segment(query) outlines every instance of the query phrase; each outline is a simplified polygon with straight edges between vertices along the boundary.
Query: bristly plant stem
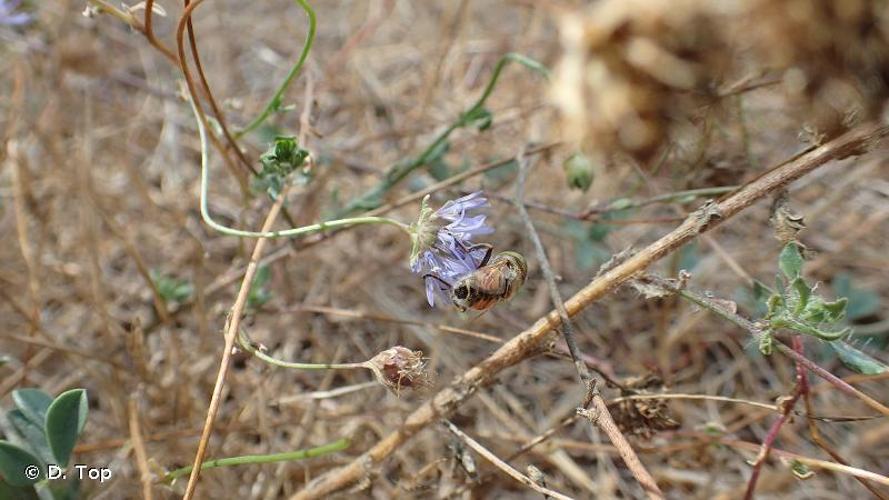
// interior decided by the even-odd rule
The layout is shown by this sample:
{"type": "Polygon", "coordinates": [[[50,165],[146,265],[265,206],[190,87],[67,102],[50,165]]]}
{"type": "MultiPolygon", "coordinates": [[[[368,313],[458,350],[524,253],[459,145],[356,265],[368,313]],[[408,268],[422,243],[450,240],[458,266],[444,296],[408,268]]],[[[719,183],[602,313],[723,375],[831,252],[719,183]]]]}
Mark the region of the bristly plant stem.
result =
{"type": "Polygon", "coordinates": [[[309,4],[304,0],[295,0],[298,5],[304,10],[308,18],[309,24],[309,30],[303,48],[297,61],[291,69],[278,89],[261,113],[251,122],[245,127],[234,134],[235,138],[239,138],[258,127],[274,112],[280,107],[285,92],[294,78],[298,75],[307,58],[312,47],[316,32],[316,17],[315,13],[309,4]]]}
{"type": "MultiPolygon", "coordinates": [[[[813,362],[780,341],[775,341],[774,349],[833,385],[842,392],[857,398],[873,409],[889,417],[889,408],[813,362]]],[[[762,329],[749,320],[727,310],[711,300],[701,295],[685,289],[680,289],[668,281],[651,275],[645,275],[641,280],[678,294],[685,299],[735,324],[758,339],[763,333],[762,329]]]]}
{"type": "Polygon", "coordinates": [[[515,62],[549,77],[549,70],[539,62],[518,53],[508,53],[498,60],[490,80],[479,98],[451,124],[417,157],[399,162],[394,165],[387,171],[383,180],[376,186],[350,202],[342,211],[341,215],[357,211],[371,210],[380,206],[384,194],[416,169],[427,164],[434,155],[441,151],[451,134],[456,130],[470,125],[473,121],[473,117],[483,109],[485,103],[495,88],[505,65],[510,62],[515,62]]]}
{"type": "MultiPolygon", "coordinates": [[[[321,456],[346,449],[350,444],[350,440],[345,437],[336,441],[317,447],[287,452],[262,455],[249,455],[212,459],[202,463],[200,469],[204,470],[213,468],[240,465],[273,463],[299,460],[321,456]]],[[[191,473],[195,466],[187,466],[168,472],[160,482],[171,483],[176,479],[191,473]]]]}
{"type": "MultiPolygon", "coordinates": [[[[866,152],[889,133],[889,127],[874,123],[866,123],[820,146],[800,154],[762,174],[712,206],[708,212],[697,211],[672,231],[597,277],[564,303],[569,316],[577,315],[588,306],[665,256],[670,254],[701,234],[724,222],[760,200],[830,161],[866,152]]],[[[484,384],[493,381],[501,372],[534,355],[561,320],[557,312],[551,311],[525,330],[515,336],[494,352],[461,375],[451,384],[440,391],[406,417],[404,425],[384,437],[367,451],[342,467],[325,472],[291,498],[295,500],[325,497],[360,480],[414,436],[431,424],[454,413],[484,384]]]]}
{"type": "Polygon", "coordinates": [[[560,318],[562,334],[574,364],[581,383],[589,392],[588,399],[583,406],[592,403],[595,409],[595,418],[590,420],[605,432],[640,485],[651,498],[665,498],[656,482],[639,459],[632,447],[617,427],[591,376],[574,336],[573,326],[558,288],[544,247],[523,203],[525,184],[529,168],[528,162],[523,153],[518,156],[518,175],[516,186],[515,204],[520,217],[523,221],[536,252],[540,266],[550,292],[551,300],[560,318]]]}
{"type": "MultiPolygon", "coordinates": [[[[208,206],[209,172],[208,158],[209,152],[206,128],[193,99],[189,101],[195,116],[200,138],[201,165],[200,206],[201,215],[206,224],[221,233],[233,236],[249,238],[280,238],[295,237],[338,228],[366,224],[384,224],[396,226],[407,234],[410,234],[409,226],[396,220],[383,217],[359,217],[328,221],[291,229],[276,231],[244,231],[228,227],[215,221],[210,214],[208,206]]],[[[278,196],[282,198],[286,195],[282,193],[278,196]]]]}

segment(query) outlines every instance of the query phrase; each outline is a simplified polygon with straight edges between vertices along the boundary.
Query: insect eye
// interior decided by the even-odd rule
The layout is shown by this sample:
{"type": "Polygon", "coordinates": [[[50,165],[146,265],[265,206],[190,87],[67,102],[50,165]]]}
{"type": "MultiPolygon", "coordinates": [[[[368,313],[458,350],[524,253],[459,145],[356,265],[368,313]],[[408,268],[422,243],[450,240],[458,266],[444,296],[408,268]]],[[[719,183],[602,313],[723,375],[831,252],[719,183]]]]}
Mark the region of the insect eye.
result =
{"type": "Polygon", "coordinates": [[[462,286],[454,290],[455,296],[459,299],[465,299],[469,296],[469,291],[468,287],[464,286],[462,286]]]}

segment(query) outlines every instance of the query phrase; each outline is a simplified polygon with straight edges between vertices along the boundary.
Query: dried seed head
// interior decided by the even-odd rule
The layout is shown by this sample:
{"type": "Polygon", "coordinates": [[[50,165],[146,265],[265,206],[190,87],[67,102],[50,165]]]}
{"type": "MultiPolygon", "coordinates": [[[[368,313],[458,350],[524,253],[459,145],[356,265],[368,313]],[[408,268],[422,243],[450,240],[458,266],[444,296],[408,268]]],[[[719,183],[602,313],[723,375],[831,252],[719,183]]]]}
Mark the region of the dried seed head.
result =
{"type": "MultiPolygon", "coordinates": [[[[622,432],[648,439],[657,431],[674,430],[681,425],[672,417],[665,399],[639,399],[622,401],[612,416],[622,432]]],[[[630,379],[624,382],[624,389],[621,390],[622,396],[627,396],[637,394],[655,394],[659,392],[664,392],[665,388],[660,377],[650,374],[645,376],[630,379]]]]}
{"type": "Polygon", "coordinates": [[[426,361],[423,357],[422,351],[412,351],[402,346],[396,346],[379,353],[366,363],[367,367],[373,371],[378,381],[398,395],[402,387],[423,388],[430,386],[429,374],[426,370],[426,361]]]}
{"type": "Polygon", "coordinates": [[[774,230],[776,238],[784,244],[795,241],[799,232],[806,228],[803,216],[795,212],[790,205],[787,192],[783,190],[775,199],[772,205],[772,213],[770,218],[770,222],[774,230]]]}

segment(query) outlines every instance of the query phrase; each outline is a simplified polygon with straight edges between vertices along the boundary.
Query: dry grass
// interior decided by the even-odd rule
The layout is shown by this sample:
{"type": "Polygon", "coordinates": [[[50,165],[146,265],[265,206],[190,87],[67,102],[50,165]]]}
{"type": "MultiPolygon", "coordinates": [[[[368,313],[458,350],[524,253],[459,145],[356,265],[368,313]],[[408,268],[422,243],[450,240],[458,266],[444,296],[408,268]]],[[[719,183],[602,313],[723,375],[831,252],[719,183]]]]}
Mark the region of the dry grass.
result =
{"type": "MultiPolygon", "coordinates": [[[[755,14],[803,22],[758,26],[766,35],[740,47],[748,17],[721,33],[705,30],[685,36],[639,21],[579,47],[565,33],[569,15],[584,29],[597,29],[570,4],[514,1],[317,1],[318,37],[304,72],[286,95],[295,109],[273,120],[284,132],[305,134],[319,174],[307,188],[293,188],[285,206],[298,225],[322,220],[376,183],[389,165],[418,151],[478,97],[500,55],[514,50],[557,68],[605,59],[641,104],[645,140],[618,141],[623,124],[605,120],[594,105],[559,114],[549,82],[518,66],[508,66],[489,103],[495,121],[490,131],[457,130],[446,158],[451,174],[571,136],[600,157],[590,192],[569,191],[560,164],[577,149],[567,144],[540,153],[524,194],[565,298],[587,284],[610,256],[629,247],[641,248],[674,228],[702,199],[642,205],[605,224],[600,214],[584,218],[585,210],[616,198],[643,199],[689,189],[743,184],[809,146],[805,141],[828,140],[858,121],[881,116],[887,91],[880,77],[887,36],[842,39],[844,50],[862,42],[871,51],[859,59],[832,50],[838,64],[793,65],[800,59],[825,58],[826,49],[795,34],[807,22],[752,1],[755,14]],[[631,35],[653,41],[701,69],[685,89],[659,81],[618,57],[631,35]],[[826,122],[823,100],[838,93],[857,98],[858,115],[826,122]],[[818,88],[788,90],[786,66],[811,75],[818,88]],[[300,130],[307,80],[312,80],[311,130],[300,130]],[[786,48],[763,59],[760,42],[786,48]]],[[[83,2],[33,2],[37,22],[23,29],[0,28],[0,351],[13,359],[0,367],[0,403],[8,409],[13,388],[36,386],[54,394],[75,386],[88,388],[92,412],[75,461],[113,468],[112,483],[85,483],[86,496],[176,498],[184,492],[184,480],[171,487],[156,482],[161,472],[192,464],[222,351],[222,332],[254,243],[216,234],[202,223],[198,209],[199,159],[197,132],[188,104],[178,97],[181,74],[137,33],[110,16],[82,17],[83,2]],[[155,272],[191,284],[191,298],[180,304],[159,300],[149,278],[155,272]]],[[[429,391],[400,390],[400,398],[373,381],[370,371],[311,372],[280,369],[238,352],[227,380],[207,457],[285,452],[351,437],[349,450],[304,461],[211,469],[202,474],[196,498],[288,498],[310,480],[356,457],[403,423],[407,414],[499,346],[464,329],[507,340],[553,309],[525,227],[511,203],[516,170],[506,167],[433,194],[433,204],[481,188],[492,196],[493,246],[522,252],[531,261],[531,278],[515,299],[474,320],[426,304],[421,280],[408,269],[409,242],[390,226],[355,227],[307,248],[286,240],[267,242],[270,299],[242,320],[251,337],[280,359],[314,362],[362,362],[397,344],[423,351],[435,378],[429,391]]],[[[575,337],[592,364],[618,381],[634,379],[648,391],[726,397],[769,404],[793,391],[794,365],[781,356],[762,357],[745,332],[674,297],[646,300],[627,286],[594,303],[574,318],[575,337]]],[[[889,278],[889,165],[884,148],[872,153],[826,166],[792,185],[791,202],[809,225],[800,238],[815,253],[805,272],[830,297],[847,275],[861,300],[878,300],[880,305],[853,323],[872,335],[864,348],[886,360],[889,278]]],[[[756,452],[734,442],[761,443],[777,412],[737,402],[677,398],[612,405],[613,415],[664,492],[670,498],[742,497],[756,452]],[[719,445],[707,433],[722,432],[719,445]]],[[[198,8],[194,21],[206,76],[231,125],[244,125],[260,111],[295,59],[306,31],[302,10],[286,0],[251,3],[215,0],[198,8]]],[[[518,364],[459,408],[449,421],[502,459],[573,414],[585,396],[569,359],[543,354],[518,364]]],[[[652,267],[664,276],[690,270],[690,287],[736,302],[740,314],[753,319],[757,313],[747,297],[752,278],[773,284],[779,245],[769,228],[769,203],[759,203],[652,267]]],[[[476,498],[540,497],[475,454],[475,469],[466,466],[468,450],[442,426],[431,426],[401,448],[381,467],[369,471],[358,495],[378,498],[443,496],[472,486],[476,498]]],[[[532,464],[545,474],[546,487],[573,497],[634,498],[643,494],[613,448],[585,422],[575,421],[509,464],[522,473],[532,464]]],[[[823,438],[853,466],[885,475],[889,469],[889,421],[818,422],[823,438]]],[[[243,167],[229,167],[212,151],[211,211],[227,224],[256,231],[272,206],[267,196],[242,192],[243,167]]],[[[764,497],[861,498],[871,494],[847,474],[817,470],[813,478],[800,482],[777,457],[765,464],[756,491],[764,497]]],[[[832,417],[871,415],[868,407],[812,377],[814,414],[832,417]]],[[[781,429],[775,448],[833,462],[811,438],[804,417],[796,416],[781,429]]],[[[806,337],[807,356],[841,377],[853,375],[821,343],[806,337]]],[[[156,36],[171,47],[180,7],[166,1],[167,17],[154,17],[156,36]]],[[[422,168],[389,193],[391,202],[436,181],[422,168]]],[[[695,13],[701,2],[684,1],[678,27],[727,13],[695,13]]],[[[889,391],[882,380],[863,380],[855,385],[885,404],[889,391]]],[[[268,144],[254,134],[240,141],[253,164],[268,144]]],[[[407,224],[417,217],[417,202],[389,213],[407,224]]],[[[558,72],[554,90],[564,108],[566,80],[558,72]]],[[[597,81],[576,91],[575,95],[599,92],[597,81]]],[[[602,384],[606,402],[623,394],[602,384]]],[[[848,23],[865,22],[846,12],[848,23]]]]}

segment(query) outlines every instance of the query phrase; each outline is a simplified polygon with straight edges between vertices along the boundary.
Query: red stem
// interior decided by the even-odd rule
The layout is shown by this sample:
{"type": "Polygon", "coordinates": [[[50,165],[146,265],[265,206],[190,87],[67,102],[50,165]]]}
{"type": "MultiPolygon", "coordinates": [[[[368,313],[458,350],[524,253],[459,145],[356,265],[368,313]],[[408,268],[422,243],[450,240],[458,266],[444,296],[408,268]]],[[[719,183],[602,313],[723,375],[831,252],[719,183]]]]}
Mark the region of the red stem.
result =
{"type": "MultiPolygon", "coordinates": [[[[761,446],[760,452],[755,460],[744,498],[746,500],[751,500],[763,465],[768,457],[781,428],[788,419],[801,395],[808,392],[808,383],[806,373],[806,367],[799,361],[795,359],[796,373],[796,386],[789,400],[783,404],[782,414],[771,426],[761,446]]],[[[801,359],[804,359],[802,340],[798,334],[792,337],[793,352],[799,355],[801,359]]]]}

